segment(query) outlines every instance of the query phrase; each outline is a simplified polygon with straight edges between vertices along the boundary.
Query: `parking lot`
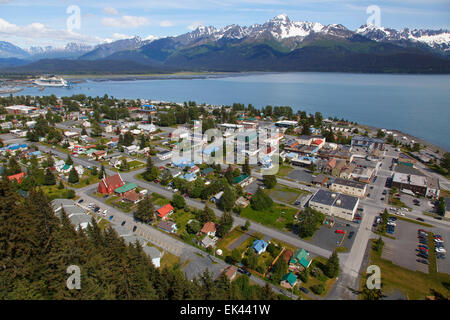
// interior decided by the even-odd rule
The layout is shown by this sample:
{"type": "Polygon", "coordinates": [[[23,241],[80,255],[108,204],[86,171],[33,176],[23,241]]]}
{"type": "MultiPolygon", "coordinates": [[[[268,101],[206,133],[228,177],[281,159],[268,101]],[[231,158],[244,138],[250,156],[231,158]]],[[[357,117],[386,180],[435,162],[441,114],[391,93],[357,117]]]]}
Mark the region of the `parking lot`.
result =
{"type": "MultiPolygon", "coordinates": [[[[436,228],[431,228],[430,231],[441,236],[444,242],[444,246],[445,250],[449,251],[450,245],[450,230],[446,228],[434,227],[436,228]]],[[[438,272],[440,272],[450,274],[450,258],[448,257],[448,253],[447,251],[446,258],[444,259],[437,259],[437,266],[438,272]]]]}
{"type": "Polygon", "coordinates": [[[287,175],[288,178],[301,182],[308,184],[312,183],[314,176],[309,172],[304,169],[295,169],[287,175]]]}
{"type": "Polygon", "coordinates": [[[417,259],[422,259],[417,256],[418,252],[417,248],[419,243],[417,236],[418,234],[418,229],[428,230],[420,225],[397,219],[395,222],[396,226],[393,236],[397,239],[391,239],[386,237],[382,238],[385,243],[382,254],[382,258],[392,261],[395,264],[414,271],[420,271],[428,274],[428,265],[418,262],[417,259]]]}
{"type": "Polygon", "coordinates": [[[327,225],[323,225],[320,229],[316,231],[314,235],[309,241],[311,243],[315,245],[328,250],[332,250],[338,246],[343,246],[350,250],[354,242],[358,228],[354,223],[350,223],[339,220],[332,218],[328,218],[335,221],[334,226],[330,228],[327,225]],[[338,229],[346,232],[346,234],[335,233],[338,229]],[[350,232],[354,232],[353,236],[348,240],[348,236],[350,232]],[[348,223],[351,226],[347,226],[348,223]]]}

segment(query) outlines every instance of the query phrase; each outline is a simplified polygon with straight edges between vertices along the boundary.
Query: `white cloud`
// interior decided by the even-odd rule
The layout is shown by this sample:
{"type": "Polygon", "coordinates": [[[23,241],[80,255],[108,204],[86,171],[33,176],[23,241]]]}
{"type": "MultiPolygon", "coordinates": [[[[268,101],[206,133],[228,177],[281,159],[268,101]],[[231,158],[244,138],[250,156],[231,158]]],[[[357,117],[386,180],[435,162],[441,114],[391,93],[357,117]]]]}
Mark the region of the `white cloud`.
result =
{"type": "Polygon", "coordinates": [[[166,20],[162,21],[161,21],[159,25],[162,27],[172,27],[173,25],[174,24],[170,21],[166,20]]]}
{"type": "Polygon", "coordinates": [[[111,15],[118,15],[118,11],[115,8],[111,7],[105,7],[104,10],[105,13],[111,15]]]}
{"type": "Polygon", "coordinates": [[[150,24],[149,23],[148,19],[144,17],[136,16],[127,16],[125,15],[119,18],[103,18],[101,21],[103,25],[111,27],[126,28],[134,28],[146,25],[150,24]]]}
{"type": "Polygon", "coordinates": [[[53,41],[77,41],[94,43],[98,43],[101,39],[97,37],[93,36],[89,36],[80,34],[73,31],[65,30],[56,30],[49,27],[41,23],[35,22],[24,26],[20,26],[10,23],[4,19],[0,18],[0,36],[7,38],[10,37],[16,37],[36,40],[39,39],[50,39],[53,41]]]}
{"type": "Polygon", "coordinates": [[[132,38],[132,36],[124,34],[118,33],[113,33],[111,37],[103,39],[103,42],[109,43],[112,42],[119,40],[128,39],[132,38]]]}

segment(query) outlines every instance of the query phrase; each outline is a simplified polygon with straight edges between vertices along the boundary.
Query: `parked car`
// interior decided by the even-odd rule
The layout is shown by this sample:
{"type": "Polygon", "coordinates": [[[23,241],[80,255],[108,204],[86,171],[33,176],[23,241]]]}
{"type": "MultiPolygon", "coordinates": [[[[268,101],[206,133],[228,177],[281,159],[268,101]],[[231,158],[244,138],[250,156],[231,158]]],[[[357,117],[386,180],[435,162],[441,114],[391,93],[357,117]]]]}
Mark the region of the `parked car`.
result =
{"type": "Polygon", "coordinates": [[[354,233],[354,231],[351,231],[348,236],[348,239],[351,239],[353,237],[354,233]]]}
{"type": "Polygon", "coordinates": [[[110,221],[113,219],[114,215],[111,215],[109,218],[110,221]]]}
{"type": "Polygon", "coordinates": [[[300,290],[305,293],[308,294],[309,294],[310,291],[306,288],[305,287],[301,287],[300,290]]]}
{"type": "Polygon", "coordinates": [[[250,277],[251,277],[251,273],[248,271],[244,269],[240,268],[239,267],[237,271],[250,277]]]}
{"type": "Polygon", "coordinates": [[[427,260],[423,259],[417,259],[417,262],[424,263],[422,264],[427,264],[428,266],[429,262],[427,260]]]}
{"type": "Polygon", "coordinates": [[[339,229],[338,228],[335,232],[335,233],[344,234],[346,233],[346,231],[339,229]]]}
{"type": "Polygon", "coordinates": [[[96,213],[100,210],[100,207],[96,207],[94,210],[95,214],[96,213]]]}
{"type": "Polygon", "coordinates": [[[423,222],[426,221],[424,219],[420,218],[416,218],[416,220],[423,222]]]}
{"type": "Polygon", "coordinates": [[[135,232],[137,228],[137,226],[134,226],[132,231],[135,232]]]}
{"type": "Polygon", "coordinates": [[[126,221],[122,221],[121,226],[124,226],[126,223],[126,221]]]}
{"type": "Polygon", "coordinates": [[[81,199],[77,202],[80,203],[85,202],[83,201],[85,200],[81,199]]]}
{"type": "Polygon", "coordinates": [[[106,215],[108,211],[108,209],[105,209],[103,212],[103,216],[107,216],[106,215]]]}

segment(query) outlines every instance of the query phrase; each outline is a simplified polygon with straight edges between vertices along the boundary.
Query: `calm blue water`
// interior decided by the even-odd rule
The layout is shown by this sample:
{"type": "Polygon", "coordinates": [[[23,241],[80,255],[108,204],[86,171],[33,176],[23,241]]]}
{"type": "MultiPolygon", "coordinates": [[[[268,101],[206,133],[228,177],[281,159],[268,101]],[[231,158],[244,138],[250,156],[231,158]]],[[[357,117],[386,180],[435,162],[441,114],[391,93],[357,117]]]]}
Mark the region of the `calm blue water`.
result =
{"type": "Polygon", "coordinates": [[[60,96],[82,93],[93,96],[102,96],[106,94],[119,98],[139,98],[179,102],[191,100],[200,103],[219,104],[250,103],[257,107],[268,105],[289,105],[295,110],[301,109],[309,113],[320,112],[325,116],[343,118],[363,124],[390,129],[396,129],[424,139],[450,150],[450,75],[392,75],[329,73],[271,73],[204,79],[185,79],[87,82],[75,85],[72,89],[55,88],[39,91],[35,88],[28,88],[17,94],[42,95],[54,94],[60,96]]]}

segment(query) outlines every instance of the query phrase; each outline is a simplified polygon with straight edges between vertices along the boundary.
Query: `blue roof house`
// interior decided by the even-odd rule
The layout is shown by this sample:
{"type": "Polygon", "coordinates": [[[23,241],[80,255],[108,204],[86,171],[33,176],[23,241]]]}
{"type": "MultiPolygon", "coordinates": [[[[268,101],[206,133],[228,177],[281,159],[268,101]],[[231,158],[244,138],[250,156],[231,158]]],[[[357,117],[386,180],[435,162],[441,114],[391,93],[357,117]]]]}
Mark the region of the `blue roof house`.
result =
{"type": "Polygon", "coordinates": [[[262,240],[255,240],[253,243],[251,248],[254,249],[257,254],[260,254],[266,251],[268,244],[266,241],[262,240]]]}

